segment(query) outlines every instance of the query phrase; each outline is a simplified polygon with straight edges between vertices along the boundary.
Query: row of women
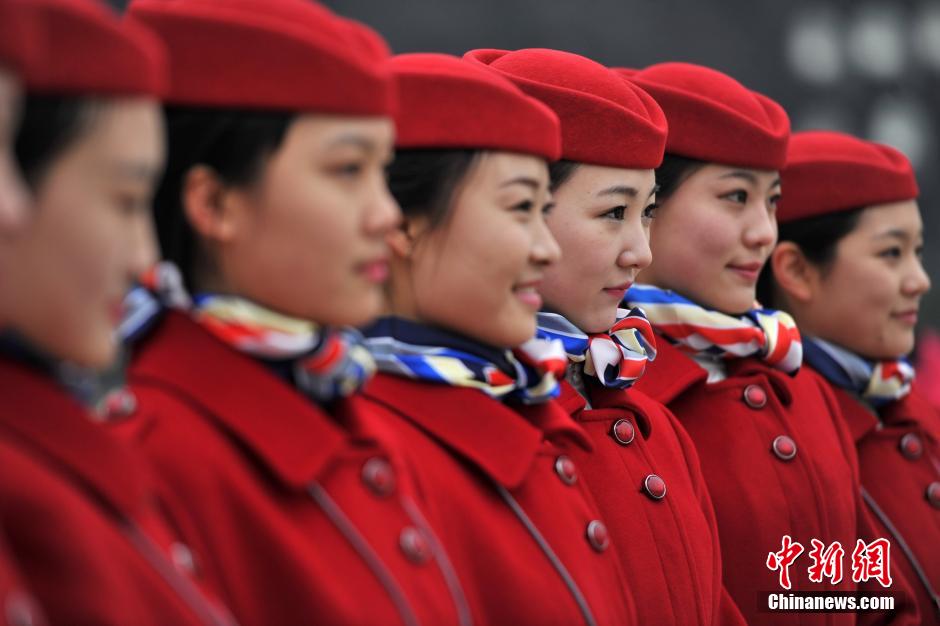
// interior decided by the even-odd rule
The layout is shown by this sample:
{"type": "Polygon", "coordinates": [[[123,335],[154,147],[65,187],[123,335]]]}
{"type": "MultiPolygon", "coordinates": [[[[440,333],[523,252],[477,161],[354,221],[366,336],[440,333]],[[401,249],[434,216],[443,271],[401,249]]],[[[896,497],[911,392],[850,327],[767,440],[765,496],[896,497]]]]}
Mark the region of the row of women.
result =
{"type": "Polygon", "coordinates": [[[907,158],[892,148],[835,132],[792,132],[784,108],[717,70],[683,62],[615,70],[573,53],[546,49],[390,56],[379,34],[307,0],[134,0],[122,19],[93,0],[0,0],[0,607],[8,624],[652,624],[940,624],[940,416],[920,395],[909,363],[920,300],[931,284],[920,262],[923,237],[916,179],[907,158]],[[893,609],[772,614],[766,602],[770,591],[892,596],[893,609]],[[122,354],[127,383],[96,404],[89,389],[122,354]]]}

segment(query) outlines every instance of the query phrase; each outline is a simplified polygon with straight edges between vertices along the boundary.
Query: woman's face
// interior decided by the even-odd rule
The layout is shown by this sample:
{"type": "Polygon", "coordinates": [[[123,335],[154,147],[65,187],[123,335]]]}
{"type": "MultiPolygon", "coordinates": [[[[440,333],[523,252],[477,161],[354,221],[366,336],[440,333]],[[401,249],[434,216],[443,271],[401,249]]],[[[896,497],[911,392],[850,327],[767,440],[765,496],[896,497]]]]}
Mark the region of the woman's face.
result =
{"type": "Polygon", "coordinates": [[[229,191],[228,205],[232,219],[230,236],[216,245],[224,283],[234,293],[291,316],[327,324],[363,325],[379,314],[384,304],[383,286],[388,274],[389,251],[384,237],[400,222],[400,211],[387,190],[384,169],[392,155],[394,136],[392,121],[384,118],[348,118],[306,114],[292,122],[279,148],[269,158],[258,182],[249,189],[229,191]]]}
{"type": "Polygon", "coordinates": [[[431,229],[426,219],[417,219],[406,225],[406,231],[395,235],[402,245],[396,245],[398,257],[393,268],[392,300],[394,313],[450,329],[492,346],[512,347],[531,339],[535,333],[535,316],[542,304],[540,292],[547,267],[559,259],[559,249],[546,226],[543,215],[549,201],[547,165],[538,157],[502,152],[482,153],[455,190],[449,213],[442,224],[431,229]]]}
{"type": "Polygon", "coordinates": [[[895,359],[913,351],[920,298],[930,289],[930,280],[922,266],[923,228],[917,203],[912,200],[869,207],[861,213],[856,228],[838,242],[834,261],[825,269],[810,267],[808,298],[797,304],[794,311],[801,329],[805,332],[833,342],[861,355],[874,359],[895,359]]]}
{"type": "Polygon", "coordinates": [[[554,206],[546,221],[562,252],[562,261],[547,269],[542,290],[547,308],[561,314],[585,332],[601,332],[610,328],[616,320],[616,310],[640,271],[651,263],[649,231],[655,208],[655,183],[653,170],[634,170],[580,164],[569,178],[554,193],[554,206]]]}
{"type": "Polygon", "coordinates": [[[133,280],[155,262],[157,254],[150,209],[152,193],[162,169],[164,157],[164,123],[158,103],[141,99],[115,99],[93,104],[81,134],[50,163],[34,188],[35,201],[28,219],[13,238],[0,242],[0,267],[4,267],[1,285],[7,324],[49,355],[91,367],[105,367],[115,358],[117,345],[115,330],[122,317],[122,301],[133,280]]]}
{"type": "Polygon", "coordinates": [[[13,149],[20,109],[20,84],[15,75],[0,67],[0,238],[12,233],[21,223],[25,215],[28,196],[17,166],[13,149]]]}
{"type": "Polygon", "coordinates": [[[759,274],[775,243],[777,235],[776,204],[781,192],[778,172],[755,170],[707,163],[689,175],[668,198],[661,198],[661,205],[651,229],[651,246],[654,257],[652,264],[639,276],[639,281],[670,289],[705,307],[731,314],[740,314],[752,308],[759,274]]]}

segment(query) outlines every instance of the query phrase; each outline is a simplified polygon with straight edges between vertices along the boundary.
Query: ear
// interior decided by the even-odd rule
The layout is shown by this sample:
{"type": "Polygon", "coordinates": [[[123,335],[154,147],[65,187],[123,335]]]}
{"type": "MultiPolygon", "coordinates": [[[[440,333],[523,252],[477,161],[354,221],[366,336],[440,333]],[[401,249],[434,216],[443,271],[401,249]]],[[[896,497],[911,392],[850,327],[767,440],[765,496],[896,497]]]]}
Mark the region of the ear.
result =
{"type": "Polygon", "coordinates": [[[807,302],[813,299],[818,290],[820,275],[818,269],[807,259],[798,245],[791,241],[783,241],[777,245],[771,255],[770,261],[775,281],[781,290],[789,297],[801,302],[807,302]]]}
{"type": "Polygon", "coordinates": [[[224,184],[212,168],[204,165],[197,165],[186,172],[181,191],[181,200],[184,212],[193,229],[202,237],[208,240],[223,243],[231,241],[236,232],[235,208],[233,204],[233,194],[224,184]]]}
{"type": "Polygon", "coordinates": [[[428,220],[422,216],[413,218],[404,218],[401,224],[386,235],[386,241],[391,249],[394,256],[403,259],[408,259],[412,258],[420,236],[428,229],[428,220]]]}

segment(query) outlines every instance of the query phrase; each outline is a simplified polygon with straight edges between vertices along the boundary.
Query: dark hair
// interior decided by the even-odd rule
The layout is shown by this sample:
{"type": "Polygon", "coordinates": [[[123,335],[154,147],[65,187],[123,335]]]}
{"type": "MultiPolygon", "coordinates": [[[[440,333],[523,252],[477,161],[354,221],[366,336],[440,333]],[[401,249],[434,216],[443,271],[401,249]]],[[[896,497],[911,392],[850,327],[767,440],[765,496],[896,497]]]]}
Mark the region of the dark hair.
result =
{"type": "Polygon", "coordinates": [[[196,165],[205,165],[212,169],[224,184],[235,186],[246,186],[256,181],[268,157],[280,146],[296,114],[288,112],[211,109],[172,106],[166,108],[168,136],[168,153],[167,166],[155,197],[154,206],[155,223],[163,257],[180,267],[187,290],[195,291],[198,287],[197,273],[206,269],[207,260],[201,250],[196,234],[190,225],[183,209],[181,196],[187,173],[196,165]]]}
{"type": "MultiPolygon", "coordinates": [[[[808,261],[825,273],[834,261],[836,256],[836,249],[839,241],[854,230],[865,207],[861,207],[793,221],[779,226],[778,242],[789,241],[796,244],[808,261]]],[[[778,293],[771,265],[767,262],[760,276],[757,288],[758,299],[765,307],[776,308],[782,306],[778,293]]]]}
{"type": "Polygon", "coordinates": [[[25,100],[22,117],[15,140],[15,154],[26,181],[34,189],[38,186],[53,161],[86,132],[90,129],[98,113],[105,105],[105,101],[90,98],[28,94],[25,100]]]}
{"type": "Polygon", "coordinates": [[[703,161],[667,153],[666,152],[662,163],[655,171],[656,182],[658,186],[657,198],[661,200],[671,196],[686,179],[707,163],[703,161]]]}
{"type": "Polygon", "coordinates": [[[454,196],[461,182],[484,153],[480,150],[462,149],[405,149],[397,151],[394,160],[387,170],[389,189],[401,208],[405,217],[426,216],[432,228],[440,225],[449,214],[454,196]]]}
{"type": "Polygon", "coordinates": [[[570,179],[581,164],[579,162],[562,159],[549,164],[550,191],[554,192],[570,179]]]}

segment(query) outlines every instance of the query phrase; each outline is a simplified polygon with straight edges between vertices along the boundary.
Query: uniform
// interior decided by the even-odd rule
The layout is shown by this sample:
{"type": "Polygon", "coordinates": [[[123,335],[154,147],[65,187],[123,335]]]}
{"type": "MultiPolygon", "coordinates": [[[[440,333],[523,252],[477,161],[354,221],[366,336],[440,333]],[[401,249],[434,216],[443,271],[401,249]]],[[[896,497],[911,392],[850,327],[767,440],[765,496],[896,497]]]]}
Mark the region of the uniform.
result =
{"type": "Polygon", "coordinates": [[[572,455],[608,523],[614,549],[618,551],[629,585],[635,595],[639,623],[676,624],[744,624],[744,618],[722,585],[721,557],[716,520],[694,445],[670,411],[641,392],[601,387],[592,378],[585,382],[591,408],[569,382],[563,383],[560,402],[590,437],[595,450],[572,455]]]}

